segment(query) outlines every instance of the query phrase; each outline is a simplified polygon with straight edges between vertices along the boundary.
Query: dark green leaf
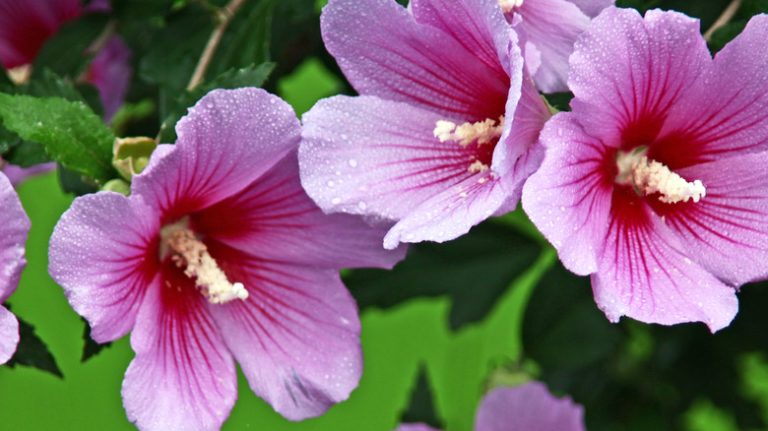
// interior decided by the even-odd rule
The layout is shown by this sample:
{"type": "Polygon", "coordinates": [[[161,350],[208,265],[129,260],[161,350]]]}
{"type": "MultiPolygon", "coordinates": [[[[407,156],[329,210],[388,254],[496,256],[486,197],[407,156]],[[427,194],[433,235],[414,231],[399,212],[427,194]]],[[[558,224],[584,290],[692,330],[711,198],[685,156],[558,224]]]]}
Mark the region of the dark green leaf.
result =
{"type": "Polygon", "coordinates": [[[391,271],[379,270],[356,270],[344,279],[361,308],[373,307],[388,308],[417,297],[450,296],[453,302],[449,318],[451,329],[458,329],[465,325],[483,319],[505,292],[511,283],[531,267],[540,252],[540,248],[535,241],[501,225],[486,223],[476,227],[469,233],[456,240],[442,244],[424,243],[412,246],[408,257],[391,271]]]}
{"type": "Polygon", "coordinates": [[[8,153],[3,156],[9,163],[23,167],[30,167],[35,165],[52,161],[51,157],[46,152],[44,146],[35,142],[25,141],[21,140],[17,137],[15,142],[8,152],[8,153]]]}
{"type": "Polygon", "coordinates": [[[62,379],[63,375],[54,358],[43,341],[37,335],[32,325],[20,319],[19,320],[19,327],[20,341],[15,354],[11,360],[7,363],[8,366],[13,367],[20,365],[33,367],[50,373],[62,379]]]}
{"type": "Polygon", "coordinates": [[[173,108],[167,108],[170,113],[163,122],[160,133],[160,142],[174,142],[176,137],[174,127],[175,125],[189,107],[193,106],[197,101],[208,92],[214,89],[231,89],[245,87],[260,87],[266,81],[275,65],[271,63],[264,63],[257,66],[253,65],[240,69],[229,70],[218,77],[214,80],[199,87],[191,91],[184,92],[176,101],[172,103],[173,108]]]}
{"type": "Polygon", "coordinates": [[[84,321],[84,330],[83,335],[84,345],[82,354],[81,358],[81,362],[85,362],[102,351],[104,349],[111,346],[111,343],[106,343],[102,344],[98,343],[91,338],[90,334],[91,330],[90,327],[86,321],[84,321]]]}
{"type": "Polygon", "coordinates": [[[95,183],[82,175],[72,171],[59,165],[57,171],[61,188],[64,192],[79,196],[96,192],[99,190],[99,186],[95,183]]]}
{"type": "Polygon", "coordinates": [[[273,12],[276,0],[258,0],[247,2],[234,18],[225,32],[218,50],[208,71],[207,76],[217,76],[229,70],[243,68],[250,65],[264,63],[270,61],[270,47],[273,12]]]}
{"type": "Polygon", "coordinates": [[[570,103],[574,96],[571,92],[564,92],[562,93],[557,93],[545,95],[547,102],[553,107],[559,111],[570,111],[570,103]]]}
{"type": "Polygon", "coordinates": [[[426,367],[422,364],[419,369],[417,378],[411,393],[408,409],[403,414],[401,418],[401,423],[421,423],[429,425],[436,428],[443,428],[442,424],[436,414],[432,392],[426,367]]]}
{"type": "Polygon", "coordinates": [[[0,115],[6,128],[19,135],[22,139],[41,144],[45,147],[47,154],[69,169],[92,178],[102,184],[116,175],[111,163],[112,149],[115,137],[99,117],[82,102],[73,102],[60,98],[38,98],[20,95],[0,94],[0,115]]]}
{"type": "Polygon", "coordinates": [[[33,71],[33,80],[36,79],[38,73],[48,68],[61,76],[77,77],[86,70],[91,58],[96,53],[88,52],[88,48],[99,36],[107,26],[108,18],[105,14],[88,14],[76,20],[66,24],[50,39],[45,44],[35,59],[33,71]]]}
{"type": "Polygon", "coordinates": [[[214,24],[213,16],[208,9],[193,5],[169,16],[163,26],[154,33],[149,50],[139,63],[139,70],[140,76],[150,83],[157,84],[174,94],[184,90],[190,79],[198,59],[203,50],[214,24]]]}

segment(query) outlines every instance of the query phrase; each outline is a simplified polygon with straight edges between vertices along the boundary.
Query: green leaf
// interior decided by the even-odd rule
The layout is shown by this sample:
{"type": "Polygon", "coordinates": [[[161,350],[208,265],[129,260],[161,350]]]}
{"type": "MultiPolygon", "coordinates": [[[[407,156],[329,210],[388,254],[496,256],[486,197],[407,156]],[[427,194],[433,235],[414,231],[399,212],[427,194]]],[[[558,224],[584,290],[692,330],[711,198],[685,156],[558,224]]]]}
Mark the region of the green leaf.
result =
{"type": "Polygon", "coordinates": [[[84,343],[83,350],[81,358],[81,362],[85,362],[99,353],[104,349],[109,347],[113,344],[109,342],[102,344],[98,343],[92,339],[90,335],[91,329],[87,322],[84,319],[84,328],[83,337],[84,343]]]}
{"type": "Polygon", "coordinates": [[[6,128],[19,135],[22,139],[43,145],[48,155],[69,169],[92,178],[102,184],[116,175],[111,163],[112,155],[112,148],[115,138],[112,132],[94,112],[84,102],[74,102],[59,98],[37,98],[29,96],[0,94],[0,116],[6,128]]]}
{"type": "Polygon", "coordinates": [[[426,367],[423,363],[419,369],[417,378],[411,393],[408,409],[403,414],[401,418],[401,423],[423,423],[436,428],[444,428],[436,413],[434,401],[426,367]]]}
{"type": "Polygon", "coordinates": [[[97,192],[99,189],[99,185],[80,174],[59,165],[57,171],[60,186],[64,192],[79,196],[97,192]]]}
{"type": "Polygon", "coordinates": [[[9,151],[2,157],[10,163],[22,167],[30,167],[38,164],[50,162],[52,159],[46,152],[44,146],[39,143],[21,140],[16,136],[16,141],[11,147],[9,151]]]}
{"type": "Polygon", "coordinates": [[[468,234],[445,244],[425,243],[412,246],[408,257],[391,271],[379,270],[355,270],[345,278],[345,282],[362,309],[369,307],[390,308],[412,299],[422,297],[449,296],[453,302],[449,317],[450,327],[455,330],[483,319],[494,306],[513,281],[523,274],[535,261],[541,250],[535,241],[507,227],[496,224],[486,223],[476,227],[468,234]]]}
{"type": "Polygon", "coordinates": [[[213,89],[232,89],[246,87],[260,87],[266,81],[274,67],[274,63],[264,63],[257,66],[253,65],[243,68],[230,70],[222,74],[212,81],[204,84],[191,91],[186,91],[173,103],[173,107],[168,109],[169,113],[164,120],[159,134],[160,142],[175,142],[176,137],[174,126],[184,114],[188,108],[194,105],[200,98],[213,89]]]}
{"type": "Polygon", "coordinates": [[[264,63],[270,61],[270,47],[273,13],[276,0],[260,0],[246,2],[227,28],[206,76],[216,76],[232,69],[247,67],[248,65],[264,63]]]}
{"type": "Polygon", "coordinates": [[[60,75],[66,76],[77,77],[86,70],[91,58],[96,53],[88,52],[88,48],[106,28],[109,17],[104,14],[87,14],[76,20],[66,24],[50,39],[45,44],[35,59],[33,70],[33,80],[37,78],[39,72],[49,69],[60,75]]]}
{"type": "Polygon", "coordinates": [[[30,324],[20,319],[19,320],[19,327],[20,341],[15,354],[11,360],[6,364],[11,367],[21,365],[33,367],[50,373],[63,379],[63,375],[54,358],[43,341],[36,335],[34,327],[30,324]]]}

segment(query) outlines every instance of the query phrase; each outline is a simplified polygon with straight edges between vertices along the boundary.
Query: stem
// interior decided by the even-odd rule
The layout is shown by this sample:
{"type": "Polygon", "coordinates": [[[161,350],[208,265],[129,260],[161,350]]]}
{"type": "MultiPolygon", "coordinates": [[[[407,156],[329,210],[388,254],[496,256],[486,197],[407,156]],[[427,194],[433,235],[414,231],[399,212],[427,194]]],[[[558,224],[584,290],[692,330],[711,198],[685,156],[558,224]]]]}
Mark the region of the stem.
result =
{"type": "Polygon", "coordinates": [[[740,7],[743,0],[732,0],[731,2],[710,28],[704,33],[704,37],[706,41],[710,41],[713,34],[719,29],[726,25],[734,16],[740,7]]]}
{"type": "Polygon", "coordinates": [[[193,74],[187,87],[187,90],[192,90],[202,82],[205,74],[211,62],[226,29],[240,7],[244,4],[246,0],[231,0],[224,8],[219,11],[217,19],[219,23],[214,29],[197,64],[193,74]]]}

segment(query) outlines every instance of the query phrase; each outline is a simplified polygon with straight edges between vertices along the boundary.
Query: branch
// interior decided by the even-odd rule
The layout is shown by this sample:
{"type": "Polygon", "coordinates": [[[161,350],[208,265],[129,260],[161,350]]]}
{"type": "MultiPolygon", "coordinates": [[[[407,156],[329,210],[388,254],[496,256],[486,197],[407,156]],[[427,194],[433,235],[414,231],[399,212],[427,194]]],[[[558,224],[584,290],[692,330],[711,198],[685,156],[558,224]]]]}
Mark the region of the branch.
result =
{"type": "Polygon", "coordinates": [[[704,37],[706,41],[710,41],[713,34],[719,29],[726,25],[734,16],[740,7],[743,0],[732,0],[731,2],[710,28],[704,33],[704,37]]]}
{"type": "Polygon", "coordinates": [[[246,0],[231,0],[224,8],[220,10],[217,17],[218,24],[214,29],[197,64],[193,74],[187,87],[188,91],[193,89],[201,83],[219,45],[226,29],[240,7],[244,4],[246,0]]]}

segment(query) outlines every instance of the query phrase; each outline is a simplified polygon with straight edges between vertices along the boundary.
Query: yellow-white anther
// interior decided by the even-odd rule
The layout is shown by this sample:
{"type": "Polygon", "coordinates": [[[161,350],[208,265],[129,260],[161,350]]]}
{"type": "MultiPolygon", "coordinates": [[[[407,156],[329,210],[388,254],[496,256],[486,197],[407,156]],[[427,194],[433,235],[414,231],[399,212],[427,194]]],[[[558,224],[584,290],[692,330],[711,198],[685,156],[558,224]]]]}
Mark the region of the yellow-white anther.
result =
{"type": "Polygon", "coordinates": [[[499,0],[499,4],[501,8],[504,13],[511,13],[516,9],[522,6],[525,0],[499,0]]]}
{"type": "Polygon", "coordinates": [[[452,122],[444,120],[437,120],[433,133],[436,138],[441,142],[453,141],[464,147],[465,147],[476,141],[478,145],[487,144],[500,137],[503,131],[504,116],[497,121],[492,119],[488,119],[473,123],[468,122],[458,125],[452,122]]]}
{"type": "Polygon", "coordinates": [[[700,180],[689,182],[663,164],[648,158],[645,150],[626,153],[620,152],[617,159],[618,174],[615,181],[619,184],[631,185],[640,193],[644,195],[659,194],[659,201],[666,203],[673,203],[693,201],[698,202],[706,196],[706,188],[700,180]]]}
{"type": "Polygon", "coordinates": [[[479,160],[475,160],[469,167],[468,169],[469,173],[475,174],[476,173],[481,173],[485,172],[489,170],[489,166],[485,164],[479,160]]]}
{"type": "Polygon", "coordinates": [[[244,300],[248,298],[248,292],[242,283],[236,282],[232,284],[208,251],[207,246],[195,236],[194,232],[183,226],[173,225],[163,229],[162,235],[165,245],[174,253],[172,257],[177,266],[184,269],[185,275],[195,280],[195,284],[211,304],[222,304],[237,299],[244,300]]]}

